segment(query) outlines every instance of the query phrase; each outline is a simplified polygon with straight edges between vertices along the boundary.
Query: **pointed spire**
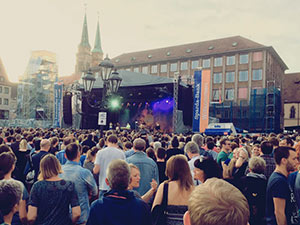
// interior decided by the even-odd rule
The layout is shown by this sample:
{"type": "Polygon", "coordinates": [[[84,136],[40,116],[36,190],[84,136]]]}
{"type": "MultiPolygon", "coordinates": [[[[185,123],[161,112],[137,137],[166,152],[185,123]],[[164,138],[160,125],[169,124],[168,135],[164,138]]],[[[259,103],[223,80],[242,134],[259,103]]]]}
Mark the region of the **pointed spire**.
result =
{"type": "Polygon", "coordinates": [[[92,51],[93,53],[96,52],[104,54],[103,53],[103,51],[101,45],[100,33],[99,18],[99,13],[98,15],[98,19],[97,28],[95,40],[94,49],[92,51]]]}
{"type": "Polygon", "coordinates": [[[83,26],[81,41],[80,45],[85,47],[89,47],[90,48],[88,33],[87,22],[87,17],[85,12],[85,14],[83,26]]]}

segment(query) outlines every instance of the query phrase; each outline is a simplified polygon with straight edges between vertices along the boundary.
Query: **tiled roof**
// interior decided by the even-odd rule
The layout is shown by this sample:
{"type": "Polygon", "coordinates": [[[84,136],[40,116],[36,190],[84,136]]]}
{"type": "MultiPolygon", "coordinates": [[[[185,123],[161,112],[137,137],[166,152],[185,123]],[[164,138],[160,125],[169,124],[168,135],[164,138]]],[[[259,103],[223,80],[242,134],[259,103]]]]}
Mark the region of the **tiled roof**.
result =
{"type": "Polygon", "coordinates": [[[79,73],[75,73],[69,76],[67,76],[59,77],[59,81],[61,81],[65,86],[66,84],[66,86],[71,84],[75,81],[79,80],[81,78],[81,74],[79,73]]]}
{"type": "Polygon", "coordinates": [[[118,67],[128,65],[141,64],[145,63],[145,64],[163,61],[169,61],[173,59],[175,60],[183,58],[189,58],[210,55],[215,55],[222,54],[225,52],[233,52],[246,50],[253,49],[259,49],[267,47],[265,46],[240,36],[235,36],[231,37],[219,39],[200,42],[168,47],[137,52],[127,53],[118,56],[113,58],[113,63],[118,67]]]}
{"type": "Polygon", "coordinates": [[[284,75],[283,79],[282,96],[285,103],[287,103],[300,102],[300,72],[298,73],[289,73],[284,75]]]}

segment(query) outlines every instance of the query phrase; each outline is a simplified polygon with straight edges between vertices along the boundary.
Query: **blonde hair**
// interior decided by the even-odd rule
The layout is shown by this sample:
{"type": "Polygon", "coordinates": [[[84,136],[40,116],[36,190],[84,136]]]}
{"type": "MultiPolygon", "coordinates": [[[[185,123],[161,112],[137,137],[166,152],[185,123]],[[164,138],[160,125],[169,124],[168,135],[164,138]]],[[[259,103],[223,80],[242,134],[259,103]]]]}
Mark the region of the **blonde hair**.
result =
{"type": "Polygon", "coordinates": [[[24,139],[22,139],[19,145],[19,149],[26,149],[27,151],[27,141],[24,139]]]}
{"type": "Polygon", "coordinates": [[[196,187],[192,193],[189,199],[188,205],[188,209],[190,216],[191,225],[215,225],[219,224],[226,225],[247,225],[249,218],[249,209],[247,200],[241,192],[236,188],[232,185],[225,181],[221,179],[211,178],[204,183],[196,187]]]}
{"type": "Polygon", "coordinates": [[[50,154],[46,154],[42,159],[40,163],[40,173],[38,177],[38,180],[45,180],[53,177],[58,175],[58,174],[62,173],[61,165],[57,158],[54,155],[50,154]]]}
{"type": "Polygon", "coordinates": [[[184,155],[175,155],[171,157],[170,157],[166,165],[166,175],[169,179],[169,181],[179,181],[179,185],[181,189],[189,190],[193,185],[192,175],[191,174],[187,159],[184,155]]]}
{"type": "Polygon", "coordinates": [[[139,170],[139,168],[135,165],[131,163],[129,164],[128,165],[130,169],[131,171],[131,169],[135,169],[139,170]]]}

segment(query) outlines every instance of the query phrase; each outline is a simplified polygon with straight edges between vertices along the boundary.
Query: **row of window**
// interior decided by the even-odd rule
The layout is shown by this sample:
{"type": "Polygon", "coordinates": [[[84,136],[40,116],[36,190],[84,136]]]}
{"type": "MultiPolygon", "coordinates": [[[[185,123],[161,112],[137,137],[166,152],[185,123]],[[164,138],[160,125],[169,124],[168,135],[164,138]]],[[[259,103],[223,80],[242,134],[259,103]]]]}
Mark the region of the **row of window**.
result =
{"type": "MultiPolygon", "coordinates": [[[[225,89],[225,95],[223,100],[221,89],[213,89],[212,92],[212,101],[229,100],[234,100],[235,96],[235,90],[232,88],[227,88],[229,89],[225,89]]],[[[238,99],[247,99],[248,95],[248,88],[240,87],[242,88],[238,88],[238,99]]]]}
{"type": "Polygon", "coordinates": [[[3,105],[1,104],[5,105],[9,105],[9,100],[10,99],[4,98],[2,102],[2,98],[0,98],[0,105],[3,105]]]}
{"type": "MultiPolygon", "coordinates": [[[[252,72],[252,80],[254,81],[258,81],[262,80],[262,69],[253,69],[252,72]]],[[[235,82],[235,72],[233,71],[229,71],[231,72],[226,72],[225,77],[225,82],[227,83],[231,83],[235,82]]],[[[248,80],[248,70],[241,70],[243,71],[239,71],[238,81],[241,82],[249,81],[248,80]]],[[[214,84],[218,84],[222,83],[222,73],[214,73],[213,76],[213,82],[214,84]]]]}
{"type": "Polygon", "coordinates": [[[9,94],[9,88],[7,87],[0,86],[0,93],[9,94]],[[3,91],[4,88],[4,93],[3,91]]]}
{"type": "Polygon", "coordinates": [[[0,119],[9,119],[9,111],[7,110],[0,110],[0,119]]]}
{"type": "MultiPolygon", "coordinates": [[[[158,65],[151,65],[150,71],[148,71],[148,66],[143,66],[141,72],[145,74],[151,73],[154,74],[158,73],[158,65]]],[[[239,64],[247,64],[249,61],[249,54],[240,54],[239,57],[239,64]]],[[[226,65],[235,65],[236,58],[235,54],[231,56],[226,56],[226,65]]],[[[219,67],[223,65],[223,57],[218,57],[214,58],[214,67],[219,67]]],[[[253,61],[262,61],[262,57],[263,53],[261,52],[254,52],[253,55],[253,61]]],[[[207,58],[202,60],[202,67],[205,68],[210,68],[211,63],[211,59],[207,58]]],[[[174,63],[170,63],[170,72],[174,72],[178,71],[178,63],[176,62],[174,63]]],[[[180,70],[183,71],[188,70],[188,63],[189,62],[185,61],[180,63],[180,70]]],[[[200,66],[199,64],[199,60],[194,60],[192,61],[191,62],[191,69],[195,69],[200,66]]],[[[161,64],[160,67],[160,72],[162,73],[166,73],[167,71],[167,64],[161,64]]],[[[140,72],[140,68],[138,67],[134,67],[133,71],[136,72],[140,72]]],[[[132,70],[129,68],[127,68],[128,71],[132,70]]]]}

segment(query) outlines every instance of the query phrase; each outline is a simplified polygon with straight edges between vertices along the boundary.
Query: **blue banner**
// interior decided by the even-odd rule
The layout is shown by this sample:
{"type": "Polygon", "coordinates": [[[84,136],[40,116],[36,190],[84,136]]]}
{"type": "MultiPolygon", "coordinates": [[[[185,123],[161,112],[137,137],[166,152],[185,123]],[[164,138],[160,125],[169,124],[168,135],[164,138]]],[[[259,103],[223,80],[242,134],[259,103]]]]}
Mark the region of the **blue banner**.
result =
{"type": "Polygon", "coordinates": [[[194,95],[193,114],[193,132],[200,132],[200,117],[201,99],[201,91],[202,75],[202,71],[200,70],[194,72],[194,95]]]}
{"type": "Polygon", "coordinates": [[[63,88],[63,84],[61,83],[57,83],[57,81],[54,85],[54,116],[53,127],[62,127],[60,126],[61,112],[62,96],[63,88]]]}

